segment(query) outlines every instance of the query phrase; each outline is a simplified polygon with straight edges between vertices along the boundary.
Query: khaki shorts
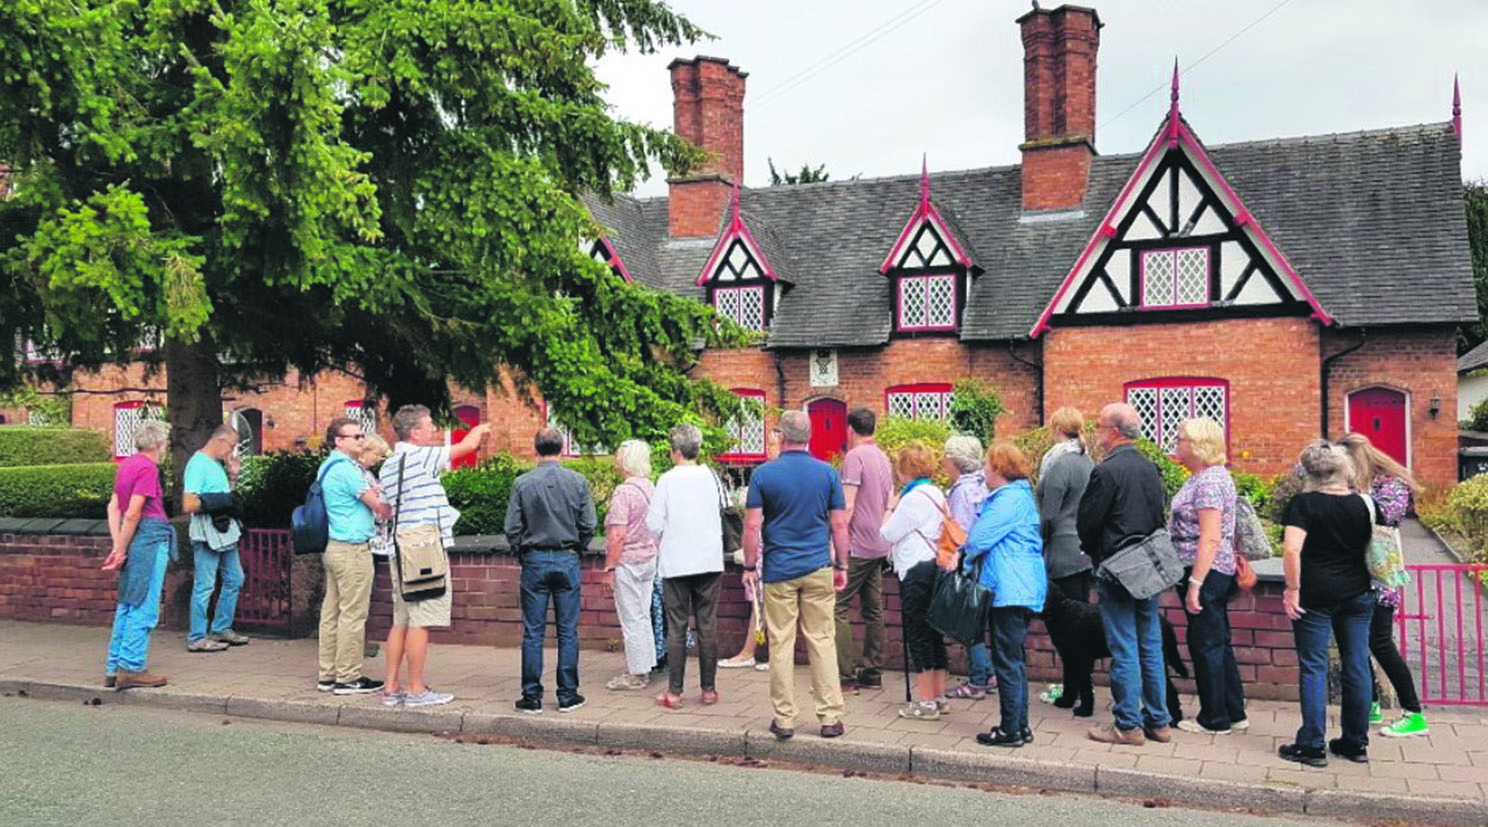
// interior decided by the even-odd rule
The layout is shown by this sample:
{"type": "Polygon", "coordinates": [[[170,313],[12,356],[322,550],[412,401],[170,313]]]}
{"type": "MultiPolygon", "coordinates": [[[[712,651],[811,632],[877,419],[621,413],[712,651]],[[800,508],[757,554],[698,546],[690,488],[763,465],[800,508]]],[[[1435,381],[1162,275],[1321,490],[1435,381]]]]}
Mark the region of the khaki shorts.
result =
{"type": "Polygon", "coordinates": [[[392,590],[394,615],[393,626],[429,627],[447,627],[451,625],[451,609],[452,605],[451,582],[447,579],[447,588],[442,596],[414,602],[404,602],[396,586],[392,590]]]}

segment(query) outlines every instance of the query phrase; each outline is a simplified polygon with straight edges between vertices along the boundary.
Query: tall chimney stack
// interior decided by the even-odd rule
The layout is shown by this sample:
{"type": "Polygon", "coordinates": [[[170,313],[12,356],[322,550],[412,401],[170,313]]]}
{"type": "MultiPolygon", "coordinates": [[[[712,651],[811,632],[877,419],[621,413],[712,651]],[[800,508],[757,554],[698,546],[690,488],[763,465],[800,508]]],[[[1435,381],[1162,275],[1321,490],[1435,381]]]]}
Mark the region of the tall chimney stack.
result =
{"type": "Polygon", "coordinates": [[[1022,206],[1024,211],[1075,210],[1083,203],[1090,165],[1095,152],[1096,57],[1102,25],[1094,9],[1067,5],[1051,10],[1036,8],[1018,19],[1025,52],[1025,142],[1019,146],[1022,152],[1022,206]]]}
{"type": "Polygon", "coordinates": [[[747,74],[721,58],[699,56],[691,60],[676,59],[669,66],[674,97],[674,129],[677,134],[709,153],[710,157],[700,168],[684,177],[669,180],[669,234],[673,237],[711,236],[717,233],[724,206],[735,183],[743,183],[743,101],[747,74]]]}

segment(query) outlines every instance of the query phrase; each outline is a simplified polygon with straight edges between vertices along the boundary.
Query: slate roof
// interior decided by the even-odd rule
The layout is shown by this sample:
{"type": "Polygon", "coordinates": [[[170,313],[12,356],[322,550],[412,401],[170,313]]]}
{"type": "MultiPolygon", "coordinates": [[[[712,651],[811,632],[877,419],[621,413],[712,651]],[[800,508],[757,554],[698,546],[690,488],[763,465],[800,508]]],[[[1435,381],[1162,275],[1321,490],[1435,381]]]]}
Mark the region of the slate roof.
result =
{"type": "MultiPolygon", "coordinates": [[[[1322,305],[1341,324],[1349,326],[1463,322],[1476,319],[1457,140],[1446,123],[1354,133],[1207,146],[1210,157],[1322,305]]],[[[791,284],[777,305],[768,342],[775,347],[874,346],[888,342],[892,326],[890,283],[877,269],[919,201],[919,175],[743,190],[740,211],[781,279],[791,284]]],[[[931,174],[931,197],[983,273],[974,278],[960,333],[962,341],[1024,339],[1141,159],[1139,153],[1094,158],[1082,211],[1022,216],[1020,169],[1013,166],[931,174]]],[[[645,285],[701,299],[704,292],[694,284],[717,239],[668,239],[666,198],[637,200],[618,195],[613,204],[590,204],[633,277],[645,285]]]]}
{"type": "Polygon", "coordinates": [[[1472,349],[1458,359],[1457,367],[1458,373],[1477,369],[1488,365],[1488,341],[1485,341],[1472,349]]]}

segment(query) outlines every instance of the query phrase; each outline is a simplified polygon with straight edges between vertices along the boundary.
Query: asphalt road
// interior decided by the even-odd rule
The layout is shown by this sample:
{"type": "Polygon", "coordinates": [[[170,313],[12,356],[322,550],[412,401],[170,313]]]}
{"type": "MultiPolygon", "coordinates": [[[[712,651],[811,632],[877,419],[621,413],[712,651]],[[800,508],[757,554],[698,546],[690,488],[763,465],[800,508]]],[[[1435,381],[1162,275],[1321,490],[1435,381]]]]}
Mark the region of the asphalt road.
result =
{"type": "Polygon", "coordinates": [[[1136,803],[1073,795],[1005,794],[964,788],[773,769],[752,769],[637,755],[574,754],[487,744],[461,744],[433,737],[234,719],[115,706],[96,707],[0,697],[0,824],[7,825],[313,825],[604,825],[831,824],[1030,825],[1126,824],[1192,826],[1323,824],[1315,819],[1275,819],[1172,808],[1147,809],[1136,803]]]}

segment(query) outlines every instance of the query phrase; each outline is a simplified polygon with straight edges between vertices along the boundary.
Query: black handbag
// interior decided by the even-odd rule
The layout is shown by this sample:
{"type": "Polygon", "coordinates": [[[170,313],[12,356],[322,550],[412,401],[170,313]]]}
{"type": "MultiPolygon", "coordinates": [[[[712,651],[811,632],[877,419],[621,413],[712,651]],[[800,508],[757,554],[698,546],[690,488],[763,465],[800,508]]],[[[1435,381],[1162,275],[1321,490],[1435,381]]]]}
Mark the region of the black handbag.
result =
{"type": "Polygon", "coordinates": [[[726,560],[730,554],[742,548],[743,524],[743,515],[733,506],[721,481],[715,473],[714,478],[719,497],[719,510],[721,525],[721,536],[724,556],[726,560]]]}
{"type": "Polygon", "coordinates": [[[935,630],[954,639],[963,645],[971,646],[985,641],[988,617],[992,602],[992,592],[980,584],[979,577],[959,569],[955,571],[937,570],[938,578],[932,598],[926,613],[926,621],[935,630]]]}

